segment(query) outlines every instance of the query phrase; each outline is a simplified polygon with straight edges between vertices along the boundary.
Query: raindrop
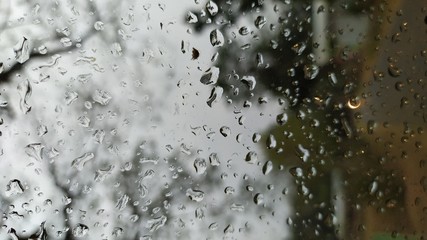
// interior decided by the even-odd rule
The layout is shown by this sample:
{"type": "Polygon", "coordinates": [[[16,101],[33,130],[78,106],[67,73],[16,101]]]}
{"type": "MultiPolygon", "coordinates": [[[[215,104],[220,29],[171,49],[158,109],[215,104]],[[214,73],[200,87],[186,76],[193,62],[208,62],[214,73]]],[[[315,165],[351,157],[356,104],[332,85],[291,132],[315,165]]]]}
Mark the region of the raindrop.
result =
{"type": "Polygon", "coordinates": [[[25,37],[23,37],[14,47],[13,49],[15,53],[15,59],[21,64],[25,62],[29,59],[30,55],[30,47],[29,40],[25,37]]]}
{"type": "Polygon", "coordinates": [[[83,224],[80,223],[76,225],[72,230],[72,232],[73,236],[78,237],[83,237],[87,235],[89,231],[89,227],[83,224]]]}
{"type": "Polygon", "coordinates": [[[252,151],[248,152],[245,158],[245,161],[252,164],[256,163],[258,160],[258,156],[256,152],[252,151]]]}
{"type": "Polygon", "coordinates": [[[107,92],[103,90],[98,90],[100,89],[96,90],[92,97],[94,101],[104,106],[108,104],[112,98],[112,96],[107,92]]]}
{"type": "Polygon", "coordinates": [[[6,196],[10,196],[17,195],[24,193],[24,189],[21,183],[18,179],[12,179],[14,180],[10,180],[8,184],[6,186],[6,190],[5,192],[6,196]]]}
{"type": "Polygon", "coordinates": [[[48,130],[46,126],[44,125],[39,125],[37,128],[37,134],[38,136],[42,136],[48,133],[48,130]]]}
{"type": "Polygon", "coordinates": [[[94,24],[94,28],[96,31],[100,31],[104,30],[104,23],[100,21],[96,21],[94,24]]]}
{"type": "Polygon", "coordinates": [[[266,144],[268,149],[272,149],[276,147],[277,146],[277,142],[275,138],[272,134],[270,134],[266,141],[266,144]]]}
{"type": "Polygon", "coordinates": [[[388,74],[389,72],[390,76],[395,77],[399,77],[401,75],[402,71],[402,70],[397,67],[397,66],[393,64],[389,64],[388,69],[388,74]]]}
{"type": "Polygon", "coordinates": [[[319,72],[319,67],[317,65],[311,64],[309,65],[305,65],[304,68],[304,78],[307,79],[311,80],[317,77],[317,76],[319,72]]]}
{"type": "Polygon", "coordinates": [[[199,190],[191,189],[187,189],[186,194],[186,196],[188,196],[190,200],[197,202],[201,202],[204,198],[205,194],[203,191],[199,190]]]}
{"type": "Polygon", "coordinates": [[[239,34],[243,36],[248,35],[250,32],[249,28],[245,26],[241,27],[239,30],[239,34]]]}
{"type": "Polygon", "coordinates": [[[261,134],[257,133],[254,133],[252,137],[253,144],[254,143],[258,143],[261,139],[261,134]]]}
{"type": "Polygon", "coordinates": [[[233,187],[229,186],[228,186],[224,189],[224,193],[228,195],[234,194],[235,193],[235,189],[233,187]]]}
{"type": "Polygon", "coordinates": [[[101,144],[102,144],[105,137],[105,131],[103,130],[96,130],[93,135],[93,137],[96,143],[101,144]]]}
{"type": "Polygon", "coordinates": [[[20,98],[20,108],[23,113],[26,114],[31,110],[31,107],[27,102],[31,95],[32,91],[31,85],[30,84],[28,80],[25,80],[18,84],[17,88],[20,98]]]}
{"type": "Polygon", "coordinates": [[[194,24],[192,23],[196,23],[198,22],[198,18],[194,13],[190,12],[188,12],[186,16],[186,19],[187,23],[194,24]]]}
{"type": "Polygon", "coordinates": [[[368,191],[369,189],[369,194],[371,195],[375,194],[375,193],[378,189],[378,182],[376,181],[374,181],[369,184],[369,188],[368,191]]]}
{"type": "Polygon", "coordinates": [[[88,126],[89,128],[90,123],[90,119],[85,116],[81,116],[77,119],[80,125],[87,128],[88,126]]]}
{"type": "Polygon", "coordinates": [[[65,101],[67,105],[71,105],[73,103],[77,100],[79,95],[78,94],[77,92],[73,91],[67,91],[65,94],[65,101]]]}
{"type": "Polygon", "coordinates": [[[333,87],[334,86],[337,85],[338,81],[336,76],[335,73],[329,73],[328,76],[329,81],[333,87]]]}
{"type": "Polygon", "coordinates": [[[243,76],[241,80],[241,82],[247,86],[251,91],[254,90],[254,89],[256,85],[256,81],[255,77],[251,76],[243,76]]]}
{"type": "Polygon", "coordinates": [[[215,16],[218,12],[218,7],[216,3],[212,1],[210,1],[206,4],[206,8],[211,16],[215,16]]]}
{"type": "Polygon", "coordinates": [[[255,193],[254,200],[253,198],[255,204],[258,205],[260,205],[264,203],[264,198],[263,194],[259,193],[257,193],[256,195],[255,193]]]}
{"type": "Polygon", "coordinates": [[[220,133],[225,137],[229,136],[231,134],[231,130],[230,128],[226,126],[222,126],[220,129],[220,133]]]}
{"type": "Polygon", "coordinates": [[[265,17],[263,16],[259,16],[255,19],[254,23],[257,28],[260,29],[265,25],[267,21],[265,17]]]}
{"type": "Polygon", "coordinates": [[[287,123],[288,119],[288,115],[286,113],[282,113],[278,115],[277,114],[276,121],[277,123],[282,126],[283,125],[287,123]]]}
{"type": "Polygon", "coordinates": [[[222,33],[217,29],[211,31],[210,36],[210,41],[212,45],[212,46],[217,47],[223,46],[224,42],[224,37],[222,33]]]}
{"type": "Polygon", "coordinates": [[[38,161],[42,161],[42,151],[44,148],[44,146],[40,143],[34,143],[32,144],[28,144],[25,148],[25,153],[30,157],[38,161]]]}
{"type": "Polygon", "coordinates": [[[220,163],[217,153],[212,153],[209,155],[209,159],[211,166],[219,166],[220,164],[220,163]]]}
{"type": "Polygon", "coordinates": [[[118,200],[115,206],[116,209],[118,209],[118,211],[121,211],[125,209],[128,202],[129,202],[130,198],[128,195],[124,194],[118,199],[118,200]]]}
{"type": "Polygon", "coordinates": [[[84,165],[89,161],[94,158],[95,155],[93,153],[89,152],[87,153],[86,153],[77,158],[72,161],[71,166],[76,168],[79,171],[83,170],[84,165]]]}
{"type": "Polygon", "coordinates": [[[202,174],[206,172],[207,168],[207,163],[205,159],[201,158],[197,158],[197,160],[196,158],[193,165],[195,169],[197,174],[202,174]]]}
{"type": "Polygon", "coordinates": [[[204,212],[202,208],[197,208],[195,211],[195,217],[198,219],[203,219],[205,216],[204,212]]]}
{"type": "Polygon", "coordinates": [[[264,175],[268,175],[273,169],[273,165],[272,161],[267,161],[264,165],[262,169],[262,171],[264,175]]]}
{"type": "Polygon", "coordinates": [[[298,55],[301,55],[304,51],[306,48],[306,44],[303,42],[299,43],[297,43],[293,45],[291,49],[298,55]]]}
{"type": "Polygon", "coordinates": [[[207,101],[208,106],[211,107],[214,105],[212,104],[219,102],[222,97],[223,91],[224,91],[222,87],[218,86],[215,86],[212,90],[210,96],[207,101]]]}
{"type": "Polygon", "coordinates": [[[212,67],[205,71],[200,80],[201,83],[207,85],[216,84],[218,80],[219,76],[219,72],[220,72],[219,68],[215,67],[212,67]]]}

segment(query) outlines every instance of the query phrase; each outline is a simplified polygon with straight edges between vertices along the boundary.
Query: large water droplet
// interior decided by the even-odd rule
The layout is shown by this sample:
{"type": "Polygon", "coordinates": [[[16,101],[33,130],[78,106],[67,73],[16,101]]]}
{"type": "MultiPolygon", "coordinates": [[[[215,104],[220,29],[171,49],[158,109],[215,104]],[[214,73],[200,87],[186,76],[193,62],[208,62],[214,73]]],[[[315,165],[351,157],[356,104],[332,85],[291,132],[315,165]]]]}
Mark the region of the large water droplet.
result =
{"type": "Polygon", "coordinates": [[[194,24],[192,23],[196,23],[198,22],[198,18],[197,15],[193,14],[195,13],[189,12],[188,12],[186,16],[186,19],[187,23],[194,24]]]}
{"type": "Polygon", "coordinates": [[[42,151],[44,148],[44,146],[40,143],[34,143],[32,144],[28,144],[25,148],[25,153],[30,157],[38,161],[42,161],[42,151]]]}
{"type": "Polygon", "coordinates": [[[94,158],[95,155],[91,152],[87,152],[89,153],[84,153],[84,154],[77,158],[72,161],[71,166],[76,168],[79,171],[83,170],[84,165],[90,160],[94,158]]]}
{"type": "Polygon", "coordinates": [[[260,29],[265,25],[267,21],[265,17],[263,16],[259,16],[255,19],[254,23],[257,28],[260,29]]]}
{"type": "Polygon", "coordinates": [[[317,76],[319,72],[319,68],[318,66],[313,64],[309,64],[304,66],[304,78],[307,79],[311,80],[317,77],[317,76]]]}
{"type": "Polygon", "coordinates": [[[31,86],[28,80],[25,80],[18,84],[17,88],[20,98],[20,107],[21,111],[25,114],[29,112],[31,109],[31,107],[27,102],[31,95],[32,91],[32,90],[31,86]]]}
{"type": "Polygon", "coordinates": [[[277,146],[277,142],[274,136],[275,135],[270,134],[266,141],[267,148],[271,149],[276,147],[277,146]]]}
{"type": "Polygon", "coordinates": [[[219,158],[217,154],[218,153],[212,153],[209,155],[209,159],[211,166],[219,166],[220,164],[219,158]]]}
{"type": "Polygon", "coordinates": [[[218,12],[218,7],[216,3],[212,1],[210,1],[206,4],[206,8],[211,16],[215,16],[218,12]]]}
{"type": "Polygon", "coordinates": [[[286,113],[282,113],[278,115],[277,114],[276,121],[279,125],[283,125],[287,123],[288,119],[288,115],[286,113]]]}
{"type": "Polygon", "coordinates": [[[118,199],[116,204],[115,207],[119,211],[121,211],[125,209],[128,202],[129,202],[130,198],[128,195],[124,194],[122,195],[121,195],[119,199],[118,199]]]}
{"type": "Polygon", "coordinates": [[[201,158],[196,158],[198,159],[195,159],[194,163],[194,167],[196,171],[197,174],[202,174],[206,172],[207,167],[207,163],[205,159],[201,158]]]}
{"type": "Polygon", "coordinates": [[[273,165],[272,161],[267,161],[264,165],[262,169],[262,171],[264,175],[268,175],[273,169],[273,165]]]}
{"type": "Polygon", "coordinates": [[[243,76],[241,80],[241,82],[247,86],[251,91],[254,90],[254,89],[256,85],[256,81],[255,77],[251,76],[243,76]]]}
{"type": "Polygon", "coordinates": [[[77,100],[79,95],[78,94],[77,92],[73,91],[67,91],[65,94],[65,101],[67,105],[71,105],[73,103],[77,100]]]}
{"type": "Polygon", "coordinates": [[[107,105],[109,103],[112,98],[112,96],[107,92],[103,90],[98,90],[100,89],[96,90],[92,97],[94,101],[102,105],[107,105]]]}
{"type": "Polygon", "coordinates": [[[388,69],[388,74],[389,72],[390,76],[395,77],[399,77],[401,75],[402,71],[402,70],[395,65],[393,64],[389,64],[388,69]]]}
{"type": "Polygon", "coordinates": [[[147,228],[148,228],[150,232],[156,231],[165,225],[166,221],[167,221],[167,217],[162,215],[162,216],[155,218],[147,220],[146,227],[147,228]]]}
{"type": "Polygon", "coordinates": [[[21,64],[25,62],[29,59],[30,55],[30,47],[29,40],[25,37],[23,37],[14,47],[13,49],[15,53],[15,59],[21,64]]]}
{"type": "Polygon", "coordinates": [[[214,29],[216,30],[211,31],[210,36],[210,41],[212,45],[212,46],[217,47],[223,46],[225,40],[223,35],[218,29],[214,29]]]}
{"type": "Polygon", "coordinates": [[[204,198],[205,194],[203,191],[199,190],[191,189],[187,189],[186,194],[186,196],[188,196],[190,200],[197,202],[201,202],[204,198]]]}
{"type": "Polygon", "coordinates": [[[258,205],[260,205],[264,203],[264,198],[263,194],[259,193],[257,193],[254,197],[254,203],[258,205]]]}
{"type": "Polygon", "coordinates": [[[222,126],[220,129],[220,133],[225,137],[229,136],[231,134],[231,130],[230,128],[226,126],[222,126]]]}
{"type": "Polygon", "coordinates": [[[78,237],[78,238],[83,237],[87,235],[89,231],[89,227],[83,224],[80,223],[76,225],[72,230],[72,232],[73,236],[78,237]]]}
{"type": "Polygon", "coordinates": [[[248,152],[245,158],[245,161],[252,164],[257,162],[258,160],[258,156],[256,152],[252,151],[248,152]]]}
{"type": "Polygon", "coordinates": [[[24,193],[24,189],[21,183],[18,179],[12,179],[14,180],[10,180],[6,187],[5,195],[9,197],[9,196],[18,195],[24,193]]]}
{"type": "Polygon", "coordinates": [[[205,71],[205,72],[202,76],[200,80],[200,82],[206,85],[216,84],[218,80],[220,71],[219,68],[215,67],[212,67],[205,71]]]}
{"type": "Polygon", "coordinates": [[[218,86],[215,86],[212,90],[210,96],[207,101],[208,106],[211,107],[214,105],[212,104],[219,102],[222,97],[223,91],[224,91],[222,87],[218,86]]]}

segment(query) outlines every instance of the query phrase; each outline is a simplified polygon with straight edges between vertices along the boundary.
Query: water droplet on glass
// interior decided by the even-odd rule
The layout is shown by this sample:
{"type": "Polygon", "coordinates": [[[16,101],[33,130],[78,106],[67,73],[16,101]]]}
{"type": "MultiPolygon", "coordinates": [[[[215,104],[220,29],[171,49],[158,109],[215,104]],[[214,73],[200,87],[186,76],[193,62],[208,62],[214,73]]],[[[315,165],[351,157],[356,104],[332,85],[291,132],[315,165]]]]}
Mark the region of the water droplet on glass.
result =
{"type": "Polygon", "coordinates": [[[84,153],[84,154],[77,158],[72,161],[71,166],[76,168],[79,171],[83,170],[84,165],[89,161],[95,157],[95,155],[93,153],[89,152],[88,153],[84,153]]]}
{"type": "Polygon", "coordinates": [[[319,67],[317,65],[311,64],[309,65],[305,65],[304,68],[304,78],[307,79],[311,80],[317,77],[317,76],[319,72],[319,67]]]}
{"type": "Polygon", "coordinates": [[[306,44],[303,42],[299,42],[301,43],[297,43],[293,45],[291,49],[298,55],[301,55],[304,51],[306,48],[306,44]]]}
{"type": "Polygon", "coordinates": [[[329,81],[333,87],[334,86],[337,85],[338,81],[336,76],[335,73],[329,73],[328,76],[329,81]]]}
{"type": "Polygon", "coordinates": [[[252,137],[252,141],[255,143],[258,143],[261,139],[261,134],[257,133],[254,133],[252,137]]]}
{"type": "Polygon", "coordinates": [[[249,28],[245,26],[241,27],[239,30],[239,34],[243,36],[248,35],[250,32],[249,28]]]}
{"type": "Polygon", "coordinates": [[[188,196],[190,200],[197,202],[201,202],[204,198],[205,195],[203,191],[199,190],[191,189],[187,189],[186,194],[186,196],[188,196]]]}
{"type": "Polygon", "coordinates": [[[256,152],[252,151],[248,152],[245,158],[245,161],[252,164],[256,163],[258,160],[258,156],[256,152]]]}
{"type": "Polygon", "coordinates": [[[219,68],[215,67],[212,67],[205,71],[200,80],[201,83],[207,85],[216,84],[218,80],[220,71],[219,68]]]}
{"type": "Polygon", "coordinates": [[[225,40],[223,35],[218,29],[214,29],[216,30],[211,31],[210,36],[210,41],[212,46],[217,47],[223,46],[225,40]]]}
{"type": "Polygon", "coordinates": [[[32,144],[28,144],[25,148],[25,153],[30,157],[38,161],[42,161],[42,151],[44,148],[44,146],[40,143],[34,143],[32,144]]]}
{"type": "Polygon", "coordinates": [[[267,161],[264,165],[262,169],[262,171],[264,175],[268,175],[273,169],[273,165],[272,161],[267,161]]]}
{"type": "Polygon", "coordinates": [[[274,136],[275,135],[270,134],[266,141],[267,148],[271,149],[276,147],[277,146],[277,142],[274,136]]]}
{"type": "Polygon", "coordinates": [[[93,135],[93,137],[96,143],[101,144],[102,144],[105,137],[105,131],[103,130],[96,130],[93,135]]]}
{"type": "Polygon", "coordinates": [[[77,119],[79,123],[79,124],[84,127],[89,127],[90,123],[90,119],[85,116],[81,116],[77,119]]]}
{"type": "Polygon", "coordinates": [[[233,187],[229,186],[228,186],[224,189],[224,193],[228,195],[234,194],[235,193],[235,189],[233,187]]]}
{"type": "Polygon", "coordinates": [[[112,96],[107,92],[103,90],[98,90],[100,89],[96,90],[92,97],[94,101],[102,105],[107,105],[109,103],[112,98],[112,96]]]}
{"type": "Polygon", "coordinates": [[[389,64],[388,69],[388,74],[389,72],[390,76],[395,77],[399,77],[401,75],[402,71],[402,70],[397,67],[397,66],[393,64],[389,64]]]}
{"type": "Polygon", "coordinates": [[[254,89],[256,85],[256,81],[255,77],[251,76],[243,76],[241,80],[241,82],[247,86],[251,91],[254,90],[254,89]]]}
{"type": "Polygon", "coordinates": [[[376,181],[374,181],[369,184],[369,188],[368,191],[369,189],[369,194],[373,195],[374,194],[375,194],[378,189],[378,182],[376,181]]]}
{"type": "Polygon", "coordinates": [[[29,40],[25,37],[23,37],[14,47],[13,49],[15,54],[15,59],[21,64],[27,61],[30,57],[30,47],[29,40]]]}
{"type": "Polygon", "coordinates": [[[212,104],[219,102],[222,97],[223,91],[224,91],[222,87],[218,86],[215,86],[212,90],[210,96],[207,101],[208,106],[211,107],[214,105],[212,104]]]}
{"type": "Polygon", "coordinates": [[[276,121],[279,125],[283,125],[287,123],[288,119],[288,115],[286,113],[282,113],[278,115],[277,114],[276,121]]]}
{"type": "Polygon", "coordinates": [[[37,128],[37,134],[38,136],[42,136],[48,133],[48,130],[46,126],[44,125],[39,125],[37,128]]]}
{"type": "Polygon", "coordinates": [[[204,212],[202,208],[197,208],[195,211],[195,217],[198,219],[203,219],[205,216],[204,212]]]}
{"type": "Polygon", "coordinates": [[[265,25],[267,21],[265,17],[263,16],[259,16],[255,19],[254,23],[257,28],[260,29],[265,25]]]}
{"type": "Polygon", "coordinates": [[[254,200],[253,198],[255,204],[258,205],[260,205],[264,203],[264,198],[263,194],[259,193],[258,193],[254,196],[254,200]]]}
{"type": "Polygon", "coordinates": [[[73,103],[77,100],[79,95],[78,94],[77,92],[73,91],[67,91],[65,94],[65,101],[67,105],[71,105],[73,103]]]}
{"type": "Polygon", "coordinates": [[[167,221],[167,217],[162,215],[162,216],[155,218],[147,220],[146,224],[146,228],[149,229],[150,232],[156,231],[162,227],[164,226],[167,221]]]}
{"type": "Polygon", "coordinates": [[[231,134],[231,130],[230,128],[226,126],[222,126],[220,129],[220,133],[225,137],[229,136],[231,134]]]}
{"type": "Polygon", "coordinates": [[[14,180],[10,180],[6,187],[5,195],[9,197],[9,196],[18,195],[24,193],[24,189],[21,183],[18,179],[12,179],[14,180]]]}
{"type": "Polygon", "coordinates": [[[187,23],[194,24],[192,23],[196,23],[198,22],[198,18],[194,13],[190,12],[188,12],[186,16],[186,19],[187,23]]]}
{"type": "Polygon", "coordinates": [[[219,158],[217,154],[218,153],[212,153],[209,155],[209,159],[211,166],[219,166],[220,164],[219,158]]]}
{"type": "Polygon", "coordinates": [[[118,211],[121,211],[125,209],[128,202],[129,202],[130,198],[128,195],[124,194],[122,195],[121,195],[119,199],[118,199],[116,204],[115,207],[118,211]]]}
{"type": "Polygon", "coordinates": [[[72,230],[72,232],[73,236],[78,237],[78,238],[83,237],[87,235],[89,231],[89,227],[83,224],[80,223],[76,225],[72,230]]]}
{"type": "Polygon", "coordinates": [[[206,8],[211,16],[215,16],[218,12],[218,7],[216,3],[212,1],[210,1],[206,4],[206,8]]]}
{"type": "Polygon", "coordinates": [[[96,21],[94,24],[94,28],[96,31],[100,31],[104,30],[104,23],[101,21],[96,21]]]}
{"type": "Polygon", "coordinates": [[[207,163],[205,159],[201,158],[197,158],[197,160],[196,158],[193,165],[195,169],[197,174],[202,174],[206,172],[207,167],[207,163]]]}
{"type": "Polygon", "coordinates": [[[25,80],[18,84],[17,88],[20,98],[20,108],[23,113],[26,114],[31,110],[31,107],[27,102],[30,97],[32,93],[32,89],[30,84],[28,80],[25,80]]]}

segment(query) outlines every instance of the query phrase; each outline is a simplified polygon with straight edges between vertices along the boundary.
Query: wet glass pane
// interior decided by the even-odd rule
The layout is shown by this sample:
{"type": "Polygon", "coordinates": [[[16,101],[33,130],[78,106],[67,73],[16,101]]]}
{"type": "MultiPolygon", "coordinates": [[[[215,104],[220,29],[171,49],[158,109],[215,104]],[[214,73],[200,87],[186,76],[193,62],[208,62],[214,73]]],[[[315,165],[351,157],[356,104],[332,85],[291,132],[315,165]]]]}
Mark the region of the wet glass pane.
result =
{"type": "Polygon", "coordinates": [[[420,0],[214,0],[163,0],[70,0],[66,1],[0,0],[0,214],[0,239],[145,239],[425,239],[427,235],[427,140],[425,130],[427,126],[427,2],[420,0]]]}

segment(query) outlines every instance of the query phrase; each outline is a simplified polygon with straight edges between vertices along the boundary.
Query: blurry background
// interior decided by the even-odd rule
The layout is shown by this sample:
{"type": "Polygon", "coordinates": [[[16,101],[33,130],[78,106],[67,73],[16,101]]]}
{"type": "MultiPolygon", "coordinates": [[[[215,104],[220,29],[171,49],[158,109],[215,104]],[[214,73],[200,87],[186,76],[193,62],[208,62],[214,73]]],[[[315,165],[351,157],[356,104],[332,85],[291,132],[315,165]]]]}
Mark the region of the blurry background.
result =
{"type": "Polygon", "coordinates": [[[418,239],[426,236],[427,190],[425,139],[426,108],[427,5],[422,1],[307,0],[183,1],[18,1],[0,0],[0,170],[0,209],[2,213],[0,239],[165,239],[392,239],[401,238],[418,239]]]}

